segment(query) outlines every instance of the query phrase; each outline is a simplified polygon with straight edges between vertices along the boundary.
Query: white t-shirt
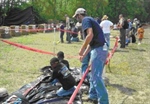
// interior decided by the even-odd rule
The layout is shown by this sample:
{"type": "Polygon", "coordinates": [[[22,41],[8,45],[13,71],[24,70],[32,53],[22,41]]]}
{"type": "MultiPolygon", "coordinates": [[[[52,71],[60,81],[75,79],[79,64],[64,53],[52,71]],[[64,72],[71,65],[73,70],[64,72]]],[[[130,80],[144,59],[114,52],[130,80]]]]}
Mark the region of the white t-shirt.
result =
{"type": "Polygon", "coordinates": [[[104,33],[110,33],[110,27],[114,25],[113,24],[111,21],[107,20],[103,20],[100,24],[100,26],[102,29],[104,33]]]}

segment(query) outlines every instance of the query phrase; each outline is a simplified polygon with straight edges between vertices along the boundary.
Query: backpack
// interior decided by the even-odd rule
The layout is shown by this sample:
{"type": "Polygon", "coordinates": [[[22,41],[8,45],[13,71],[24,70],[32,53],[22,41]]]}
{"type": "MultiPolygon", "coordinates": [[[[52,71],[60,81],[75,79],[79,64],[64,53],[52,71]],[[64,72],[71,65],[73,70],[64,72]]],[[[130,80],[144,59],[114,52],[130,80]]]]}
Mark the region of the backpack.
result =
{"type": "Polygon", "coordinates": [[[129,26],[128,22],[125,18],[124,23],[123,27],[122,25],[123,29],[127,29],[129,26]]]}

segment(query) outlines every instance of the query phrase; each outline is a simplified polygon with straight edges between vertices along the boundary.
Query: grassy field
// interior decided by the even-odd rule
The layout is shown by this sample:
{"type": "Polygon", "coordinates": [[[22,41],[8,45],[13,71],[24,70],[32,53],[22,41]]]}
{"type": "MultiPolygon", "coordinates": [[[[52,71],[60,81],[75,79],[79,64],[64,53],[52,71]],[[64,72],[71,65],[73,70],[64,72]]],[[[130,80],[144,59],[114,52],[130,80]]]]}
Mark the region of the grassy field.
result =
{"type": "MultiPolygon", "coordinates": [[[[109,72],[107,65],[106,68],[107,72],[106,75],[109,80],[109,84],[107,87],[109,95],[110,104],[150,104],[150,48],[150,27],[145,27],[145,36],[141,45],[137,45],[137,43],[131,44],[124,49],[118,48],[110,62],[110,68],[112,72],[109,72]]],[[[9,93],[15,91],[24,85],[30,82],[35,80],[40,73],[39,69],[44,66],[49,65],[49,60],[54,56],[50,54],[49,55],[22,49],[5,43],[0,40],[0,87],[4,87],[8,89],[9,93]]],[[[64,43],[59,43],[59,33],[58,32],[54,33],[43,33],[31,34],[26,36],[14,37],[7,40],[31,47],[49,52],[56,53],[61,50],[65,52],[65,55],[70,64],[71,67],[80,67],[81,64],[77,57],[79,49],[83,41],[78,42],[74,42],[70,44],[64,43]]],[[[113,36],[118,36],[119,32],[117,30],[113,30],[112,33],[113,36]]],[[[115,39],[111,37],[111,49],[114,45],[115,39]]],[[[84,103],[87,104],[89,103],[84,103]]]]}

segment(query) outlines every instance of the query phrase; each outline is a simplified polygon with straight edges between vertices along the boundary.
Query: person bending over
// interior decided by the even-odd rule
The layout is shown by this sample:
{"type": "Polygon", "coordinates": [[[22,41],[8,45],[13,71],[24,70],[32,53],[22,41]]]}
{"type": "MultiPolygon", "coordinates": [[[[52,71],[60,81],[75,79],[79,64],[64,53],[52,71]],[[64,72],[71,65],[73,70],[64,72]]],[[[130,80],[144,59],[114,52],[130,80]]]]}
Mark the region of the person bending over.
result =
{"type": "Polygon", "coordinates": [[[62,86],[56,93],[57,95],[63,97],[61,96],[66,96],[70,95],[74,92],[75,88],[76,82],[74,78],[71,74],[67,67],[61,62],[60,62],[58,58],[54,57],[50,60],[50,64],[53,71],[52,76],[50,80],[51,83],[55,80],[57,79],[60,83],[62,86]]]}

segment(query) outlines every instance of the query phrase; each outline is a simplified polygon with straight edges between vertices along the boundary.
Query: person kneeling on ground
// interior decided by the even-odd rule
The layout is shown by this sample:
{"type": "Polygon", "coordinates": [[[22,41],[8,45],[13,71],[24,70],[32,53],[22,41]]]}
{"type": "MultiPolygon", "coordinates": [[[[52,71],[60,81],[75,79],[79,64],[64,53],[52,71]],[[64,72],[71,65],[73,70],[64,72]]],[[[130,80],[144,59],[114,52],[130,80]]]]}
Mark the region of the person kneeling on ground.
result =
{"type": "Polygon", "coordinates": [[[76,28],[74,23],[70,23],[71,31],[71,41],[78,42],[79,42],[78,33],[78,29],[76,28]]]}
{"type": "Polygon", "coordinates": [[[60,62],[58,58],[54,57],[50,60],[50,64],[53,71],[52,76],[50,80],[51,83],[55,80],[57,79],[61,84],[62,86],[56,93],[57,95],[63,97],[61,96],[66,96],[70,95],[74,92],[75,88],[76,82],[74,78],[71,74],[67,67],[62,63],[60,62]]]}

